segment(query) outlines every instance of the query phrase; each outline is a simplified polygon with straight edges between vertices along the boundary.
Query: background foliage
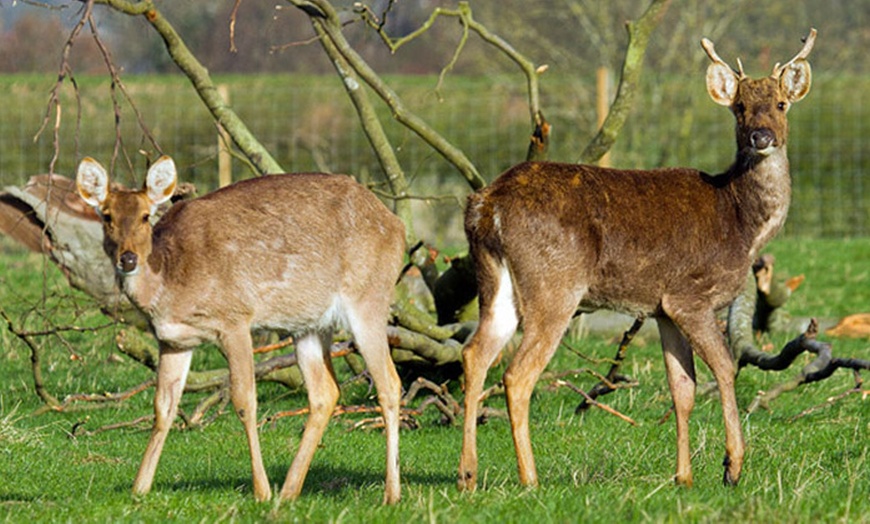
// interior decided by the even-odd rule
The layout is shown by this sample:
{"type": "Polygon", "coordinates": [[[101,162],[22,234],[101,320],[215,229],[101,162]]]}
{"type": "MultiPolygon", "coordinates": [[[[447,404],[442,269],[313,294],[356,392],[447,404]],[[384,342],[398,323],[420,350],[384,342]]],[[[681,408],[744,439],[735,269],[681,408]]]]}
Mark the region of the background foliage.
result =
{"type": "MultiPolygon", "coordinates": [[[[714,173],[724,169],[733,158],[732,117],[706,97],[703,76],[707,60],[698,43],[701,36],[713,38],[722,57],[734,64],[739,56],[751,75],[767,74],[775,61],[791,58],[811,25],[821,33],[810,60],[816,76],[810,96],[792,109],[790,151],[795,189],[786,235],[836,237],[870,235],[870,192],[868,188],[867,103],[868,79],[869,9],[861,0],[774,2],[684,0],[674,5],[653,35],[647,55],[642,96],[612,152],[616,167],[695,166],[714,173]]],[[[233,2],[194,3],[172,2],[160,5],[202,61],[228,89],[232,105],[287,171],[320,170],[350,173],[375,184],[383,174],[359,128],[354,112],[319,45],[302,45],[312,34],[308,19],[292,6],[277,10],[272,3],[246,3],[236,24],[237,52],[229,52],[229,20],[233,2]]],[[[490,52],[478,38],[471,38],[440,90],[433,75],[448,62],[460,37],[460,25],[442,20],[426,36],[391,55],[381,41],[357,22],[344,27],[349,39],[380,73],[402,73],[388,79],[415,111],[466,152],[488,179],[525,157],[528,117],[522,78],[504,58],[490,52]]],[[[551,159],[574,162],[596,129],[594,72],[601,66],[617,71],[625,45],[624,20],[638,16],[645,4],[639,0],[607,2],[568,0],[530,4],[516,0],[495,3],[471,1],[475,16],[537,63],[551,66],[542,78],[542,110],[553,126],[551,159]]],[[[118,15],[96,6],[101,28],[134,98],[162,148],[183,167],[182,178],[207,191],[216,186],[216,133],[211,119],[162,49],[162,43],[142,20],[118,15]],[[130,74],[163,71],[163,76],[130,74]]],[[[26,3],[0,4],[0,71],[37,73],[0,76],[0,88],[16,102],[0,106],[0,185],[19,184],[47,168],[53,147],[50,132],[32,140],[40,126],[66,31],[62,26],[76,17],[68,8],[50,12],[26,3]]],[[[92,40],[83,33],[72,56],[81,96],[81,136],[76,142],[76,102],[67,83],[58,172],[69,174],[84,154],[107,160],[114,137],[109,83],[92,40]]],[[[399,159],[413,178],[415,194],[442,197],[415,204],[421,235],[435,244],[463,244],[457,217],[467,188],[453,169],[403,127],[386,125],[400,146],[399,159]]],[[[436,5],[454,6],[451,1],[402,1],[390,13],[387,26],[392,35],[403,35],[418,27],[436,5]]],[[[154,154],[143,140],[130,107],[123,107],[122,123],[129,156],[140,147],[154,154]]],[[[126,182],[137,180],[138,173],[125,169],[116,174],[126,182]]],[[[240,162],[235,162],[236,178],[251,176],[240,162]]],[[[387,1],[370,2],[377,13],[387,1]]]]}
{"type": "MultiPolygon", "coordinates": [[[[789,151],[794,182],[793,202],[784,235],[810,237],[864,236],[870,234],[870,149],[865,138],[870,117],[870,103],[854,92],[870,92],[870,76],[832,74],[818,68],[811,95],[791,109],[789,151]]],[[[227,86],[232,105],[283,167],[291,171],[320,170],[351,173],[373,184],[382,183],[382,173],[340,84],[333,77],[298,75],[217,76],[216,81],[227,86]]],[[[734,159],[733,116],[708,99],[701,69],[691,76],[646,74],[640,102],[612,150],[613,165],[620,167],[692,165],[716,174],[734,159]]],[[[528,112],[520,78],[503,75],[484,77],[450,76],[438,95],[433,90],[438,81],[432,76],[402,76],[388,78],[394,86],[433,126],[462,147],[488,180],[524,157],[528,130],[528,112]]],[[[149,75],[127,77],[126,84],[165,153],[172,155],[181,168],[181,180],[195,182],[202,193],[217,187],[217,133],[210,116],[182,77],[149,75]]],[[[32,140],[43,119],[46,94],[54,79],[32,75],[0,75],[0,88],[16,101],[0,107],[0,186],[24,183],[31,175],[46,171],[54,149],[49,135],[32,140]]],[[[416,224],[425,240],[440,245],[463,244],[460,203],[469,189],[453,168],[402,127],[386,126],[398,147],[398,156],[407,168],[414,194],[441,197],[416,203],[416,224]]],[[[77,102],[68,89],[63,99],[65,114],[57,172],[71,175],[81,156],[89,155],[108,163],[115,138],[108,80],[103,77],[80,76],[81,137],[76,143],[73,111],[77,102]]],[[[550,158],[573,163],[595,130],[593,78],[545,78],[541,104],[554,128],[550,158]]],[[[128,107],[122,115],[123,135],[128,151],[139,160],[133,173],[120,162],[117,178],[127,184],[140,183],[146,162],[134,152],[140,148],[149,149],[128,107]]],[[[238,159],[233,163],[236,179],[253,176],[238,159]]]]}

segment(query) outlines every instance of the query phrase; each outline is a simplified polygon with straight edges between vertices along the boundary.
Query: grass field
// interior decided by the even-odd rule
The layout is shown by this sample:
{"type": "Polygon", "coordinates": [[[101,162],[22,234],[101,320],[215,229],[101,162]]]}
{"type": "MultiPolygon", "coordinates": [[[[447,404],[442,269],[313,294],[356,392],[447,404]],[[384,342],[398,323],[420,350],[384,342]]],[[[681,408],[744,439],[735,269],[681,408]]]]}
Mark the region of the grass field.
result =
{"type": "MultiPolygon", "coordinates": [[[[742,416],[748,447],[744,477],[736,490],[721,487],[724,440],[718,400],[713,396],[700,396],[691,423],[695,488],[682,490],[671,485],[675,448],[673,422],[657,423],[671,406],[657,342],[640,340],[630,350],[625,370],[640,381],[639,387],[605,397],[604,401],[639,422],[635,427],[599,410],[575,416],[576,395],[543,379],[533,400],[532,431],[541,485],[536,491],[519,487],[508,422],[497,417],[479,429],[480,485],[476,494],[460,494],[454,485],[461,439],[461,428],[440,426],[434,410],[421,417],[421,429],[402,431],[403,501],[396,507],[382,507],[384,441],[378,431],[347,430],[358,419],[347,415],[332,422],[315,459],[300,500],[281,505],[253,502],[245,439],[240,423],[228,412],[203,429],[171,432],[151,495],[135,499],[129,492],[147,437],[147,429],[124,429],[72,438],[73,426],[90,429],[150,414],[151,391],[111,408],[33,415],[40,404],[33,390],[28,349],[4,329],[0,340],[0,521],[141,522],[167,521],[190,522],[626,522],[870,522],[870,400],[856,394],[801,418],[797,414],[855,386],[852,374],[841,370],[829,379],[781,396],[770,410],[742,416]]],[[[870,298],[870,239],[836,241],[783,239],[770,246],[782,273],[806,275],[806,282],[788,304],[794,317],[833,317],[868,310],[870,298]]],[[[37,256],[23,254],[0,241],[0,305],[15,320],[34,330],[45,324],[40,311],[57,324],[98,325],[106,321],[80,295],[68,292],[57,271],[37,256]]],[[[68,334],[69,347],[49,338],[42,368],[48,390],[60,397],[75,392],[122,391],[148,378],[146,369],[114,354],[112,342],[116,327],[98,332],[68,334]]],[[[302,418],[283,418],[260,429],[265,463],[273,485],[281,486],[303,426],[302,418]]],[[[305,405],[305,394],[267,385],[259,388],[260,417],[305,405]]],[[[759,390],[767,389],[797,372],[765,373],[746,368],[738,378],[738,400],[745,408],[759,390]]],[[[835,340],[838,355],[870,358],[870,340],[835,340]]],[[[607,358],[614,350],[611,340],[587,339],[572,342],[588,355],[607,358]]],[[[366,384],[354,382],[343,387],[343,404],[374,403],[366,384]]],[[[564,350],[554,359],[549,371],[586,367],[591,364],[564,350]]],[[[215,350],[199,350],[194,365],[206,368],[222,361],[215,350]]],[[[202,396],[190,393],[182,399],[182,409],[191,411],[202,396]]],[[[796,333],[773,335],[769,341],[779,347],[796,333]]],[[[581,375],[569,380],[589,388],[594,379],[581,375]]],[[[348,380],[351,373],[340,364],[339,375],[348,380]]],[[[503,399],[493,398],[489,405],[503,408],[503,399]]],[[[702,382],[711,376],[700,366],[702,382]]],[[[495,381],[503,367],[489,373],[495,381]]]]}

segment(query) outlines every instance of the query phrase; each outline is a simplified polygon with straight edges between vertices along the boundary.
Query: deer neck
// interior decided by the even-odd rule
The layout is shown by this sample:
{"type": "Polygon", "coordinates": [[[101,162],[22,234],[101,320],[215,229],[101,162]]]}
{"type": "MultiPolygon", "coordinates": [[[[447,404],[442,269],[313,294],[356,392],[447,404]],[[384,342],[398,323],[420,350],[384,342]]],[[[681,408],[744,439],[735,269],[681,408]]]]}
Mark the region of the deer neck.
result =
{"type": "Polygon", "coordinates": [[[164,266],[165,254],[164,250],[160,249],[155,245],[147,259],[142,261],[137,273],[119,276],[121,288],[128,298],[141,310],[152,319],[164,290],[164,276],[161,271],[164,266]]]}
{"type": "Polygon", "coordinates": [[[791,185],[786,147],[783,145],[769,155],[760,158],[739,153],[736,161],[728,173],[735,195],[738,216],[741,218],[742,231],[752,259],[756,258],[758,253],[781,228],[785,222],[790,202],[791,185]]]}

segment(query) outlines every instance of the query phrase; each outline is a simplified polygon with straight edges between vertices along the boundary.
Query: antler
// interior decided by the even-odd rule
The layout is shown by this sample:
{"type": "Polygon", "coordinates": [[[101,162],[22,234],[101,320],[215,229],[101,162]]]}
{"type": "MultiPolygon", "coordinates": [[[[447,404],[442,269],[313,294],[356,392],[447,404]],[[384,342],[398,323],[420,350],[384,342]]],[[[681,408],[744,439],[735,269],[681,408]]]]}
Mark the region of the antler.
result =
{"type": "Polygon", "coordinates": [[[735,69],[729,65],[716,53],[713,42],[706,38],[702,38],[701,45],[711,60],[715,63],[731,68],[734,72],[741,79],[745,77],[745,74],[743,70],[742,63],[738,60],[739,69],[735,69]]]}
{"type": "Polygon", "coordinates": [[[804,40],[804,45],[800,52],[792,59],[782,66],[778,62],[774,67],[772,76],[776,77],[780,75],[784,69],[785,69],[790,65],[799,60],[805,60],[811,51],[813,47],[817,32],[816,28],[811,28],[809,35],[804,40]]]}

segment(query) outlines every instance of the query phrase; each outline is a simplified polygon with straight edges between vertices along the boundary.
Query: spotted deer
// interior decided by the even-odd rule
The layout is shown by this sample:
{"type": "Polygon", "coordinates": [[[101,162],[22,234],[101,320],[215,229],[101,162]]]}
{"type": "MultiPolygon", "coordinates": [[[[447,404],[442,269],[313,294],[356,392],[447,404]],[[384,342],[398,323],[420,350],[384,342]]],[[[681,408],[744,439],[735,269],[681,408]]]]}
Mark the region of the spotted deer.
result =
{"type": "Polygon", "coordinates": [[[134,191],[110,187],[107,171],[93,159],[85,158],[78,167],[77,188],[83,199],[97,209],[104,226],[104,248],[116,270],[122,291],[147,315],[160,346],[153,429],[132,491],[140,495],[150,491],[164,443],[176,414],[195,348],[206,341],[219,345],[229,365],[231,403],[244,426],[250,450],[254,496],[261,501],[272,497],[261,455],[257,429],[257,404],[251,329],[270,329],[294,334],[298,364],[307,387],[310,410],[298,450],[279,495],[281,499],[294,499],[299,495],[315,451],[340,395],[329,354],[334,327],[348,327],[375,383],[386,427],[386,482],[384,503],[396,503],[400,497],[398,444],[400,384],[387,343],[386,322],[404,251],[404,226],[371,192],[345,176],[318,174],[270,175],[240,182],[197,199],[176,204],[152,227],[149,220],[159,205],[171,197],[177,182],[176,166],[169,157],[161,157],[148,170],[144,189],[134,191]]]}
{"type": "Polygon", "coordinates": [[[742,64],[734,71],[716,53],[712,42],[703,38],[702,46],[711,60],[705,81],[712,101],[730,108],[736,119],[737,159],[724,173],[713,176],[692,168],[617,170],[585,165],[550,163],[522,163],[501,174],[493,183],[468,197],[464,226],[478,275],[480,326],[462,352],[465,375],[465,419],[458,485],[461,490],[475,490],[478,468],[476,436],[478,405],[487,371],[521,321],[524,329],[523,339],[503,377],[521,484],[535,486],[538,481],[529,432],[529,402],[535,383],[555,351],[574,312],[607,309],[656,318],[676,417],[677,453],[675,482],[692,485],[688,420],[694,405],[695,384],[694,351],[708,365],[718,385],[725,426],[724,484],[737,484],[744,460],[744,445],[734,387],[735,367],[714,313],[736,297],[758,252],[785,223],[790,198],[790,179],[786,145],[788,133],[786,114],[792,104],[802,99],[810,90],[811,70],[807,60],[817,32],[812,29],[801,51],[785,65],[776,64],[770,76],[755,80],[744,75],[742,64]]]}

